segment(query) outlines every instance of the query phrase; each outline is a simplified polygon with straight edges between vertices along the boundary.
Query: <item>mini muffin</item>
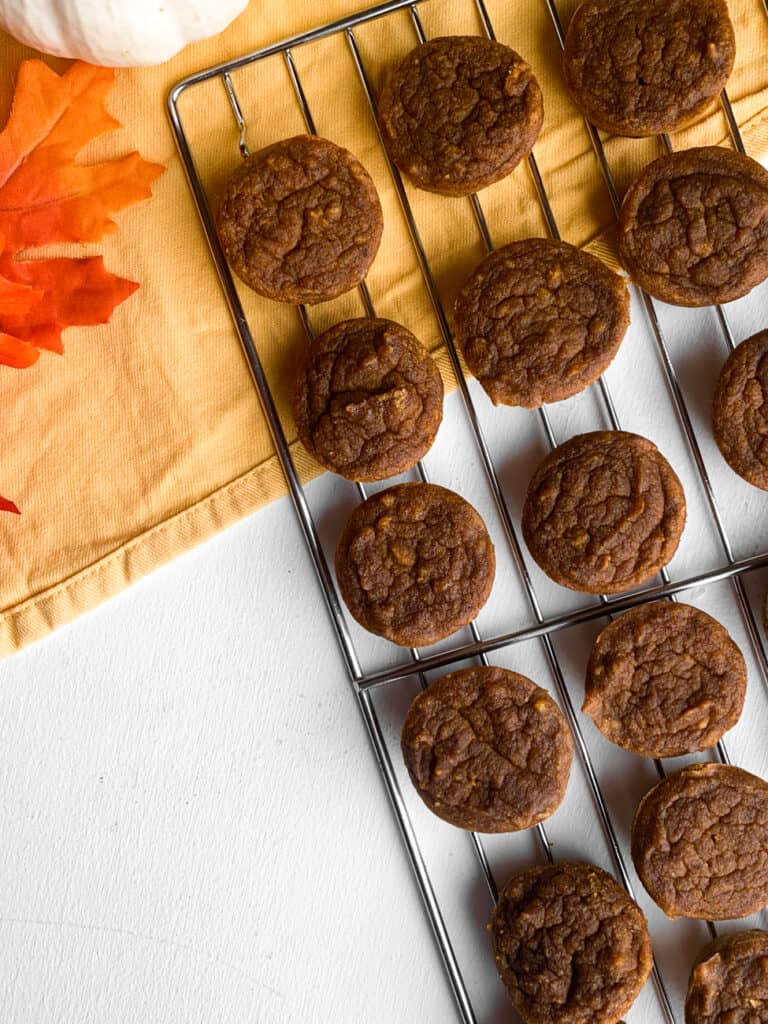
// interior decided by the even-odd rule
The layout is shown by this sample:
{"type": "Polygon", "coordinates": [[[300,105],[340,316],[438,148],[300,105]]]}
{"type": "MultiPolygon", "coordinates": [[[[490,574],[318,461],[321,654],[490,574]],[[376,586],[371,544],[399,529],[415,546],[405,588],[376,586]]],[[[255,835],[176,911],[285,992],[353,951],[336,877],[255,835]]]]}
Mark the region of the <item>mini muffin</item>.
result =
{"type": "Polygon", "coordinates": [[[552,814],[562,801],[567,784],[573,753],[571,736],[562,713],[546,692],[526,677],[498,667],[476,667],[453,672],[436,681],[414,699],[403,726],[401,743],[404,759],[413,784],[428,807],[442,819],[461,828],[489,833],[512,832],[528,828],[552,814]]]}
{"type": "Polygon", "coordinates": [[[743,341],[729,356],[719,376],[713,404],[713,427],[715,439],[724,458],[735,472],[754,486],[768,491],[768,330],[764,330],[743,341]]]}
{"type": "Polygon", "coordinates": [[[640,908],[606,871],[589,864],[565,863],[534,868],[511,879],[502,891],[490,924],[497,967],[515,1008],[525,1024],[613,1024],[632,1005],[643,986],[652,967],[652,952],[647,922],[640,908]]]}
{"type": "Polygon", "coordinates": [[[669,303],[692,307],[724,303],[745,295],[768,276],[768,172],[750,157],[719,147],[701,147],[681,151],[661,157],[646,167],[629,187],[622,205],[619,228],[619,256],[633,280],[650,294],[669,303]]]}
{"type": "Polygon", "coordinates": [[[412,483],[397,485],[370,497],[353,511],[342,534],[336,552],[336,573],[340,591],[353,617],[367,630],[403,646],[423,647],[451,635],[474,618],[490,596],[495,572],[494,548],[482,518],[470,504],[454,492],[432,484],[412,483]]]}
{"type": "Polygon", "coordinates": [[[768,1019],[768,932],[755,929],[719,938],[705,949],[694,966],[690,978],[685,1005],[685,1024],[764,1024],[768,1019]]]}
{"type": "Polygon", "coordinates": [[[350,152],[323,138],[304,135],[280,141],[250,156],[229,181],[216,220],[221,245],[233,270],[250,288],[267,297],[285,302],[312,304],[332,299],[362,282],[378,250],[383,228],[382,212],[376,189],[368,173],[350,152]]]}
{"type": "Polygon", "coordinates": [[[667,915],[713,920],[740,918],[756,912],[768,904],[768,784],[762,779],[739,768],[713,763],[693,765],[669,776],[648,792],[640,803],[632,825],[632,857],[639,876],[649,894],[667,915]]]}
{"type": "Polygon", "coordinates": [[[298,434],[305,447],[323,466],[355,481],[374,481],[394,476],[412,467],[431,447],[442,418],[443,384],[437,366],[417,339],[406,328],[390,320],[361,318],[339,322],[313,340],[297,375],[293,408],[298,434]]]}
{"type": "Polygon", "coordinates": [[[747,678],[746,664],[740,650],[720,623],[695,607],[680,603],[658,601],[634,608],[611,622],[596,639],[588,665],[583,710],[590,715],[598,728],[612,742],[642,756],[662,759],[708,749],[738,721],[744,702],[747,678]]]}
{"type": "Polygon", "coordinates": [[[530,67],[517,53],[500,43],[477,36],[451,36],[431,40],[413,49],[387,77],[379,102],[379,121],[384,143],[393,162],[421,189],[457,196],[469,194],[507,176],[530,151],[540,131],[543,119],[542,93],[530,67]]]}
{"type": "Polygon", "coordinates": [[[579,435],[559,446],[544,459],[529,484],[522,515],[522,533],[530,551],[540,568],[558,584],[587,593],[616,594],[645,582],[672,559],[685,526],[686,506],[682,485],[667,461],[648,439],[623,431],[604,431],[579,435]]]}
{"type": "Polygon", "coordinates": [[[612,362],[629,324],[629,293],[622,279],[596,258],[560,241],[531,238],[502,247],[483,259],[464,286],[456,306],[456,333],[467,365],[494,402],[531,408],[568,398],[594,382],[612,362]]]}
{"type": "Polygon", "coordinates": [[[576,104],[590,122],[607,131],[629,136],[645,136],[671,132],[689,123],[713,103],[725,85],[734,64],[735,37],[725,0],[588,0],[577,9],[569,24],[563,56],[566,83],[576,104]]]}

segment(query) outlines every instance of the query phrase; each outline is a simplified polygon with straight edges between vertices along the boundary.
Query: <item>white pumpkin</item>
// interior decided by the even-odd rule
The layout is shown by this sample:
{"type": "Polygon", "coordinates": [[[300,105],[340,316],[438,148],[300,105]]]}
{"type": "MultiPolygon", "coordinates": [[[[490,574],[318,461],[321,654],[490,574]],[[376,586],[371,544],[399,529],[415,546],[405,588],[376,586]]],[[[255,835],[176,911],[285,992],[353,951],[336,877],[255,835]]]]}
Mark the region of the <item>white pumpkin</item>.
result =
{"type": "Polygon", "coordinates": [[[0,27],[22,42],[46,53],[64,57],[77,58],[97,65],[114,66],[131,66],[159,64],[167,60],[189,43],[218,34],[247,6],[248,0],[0,0],[0,27]]]}

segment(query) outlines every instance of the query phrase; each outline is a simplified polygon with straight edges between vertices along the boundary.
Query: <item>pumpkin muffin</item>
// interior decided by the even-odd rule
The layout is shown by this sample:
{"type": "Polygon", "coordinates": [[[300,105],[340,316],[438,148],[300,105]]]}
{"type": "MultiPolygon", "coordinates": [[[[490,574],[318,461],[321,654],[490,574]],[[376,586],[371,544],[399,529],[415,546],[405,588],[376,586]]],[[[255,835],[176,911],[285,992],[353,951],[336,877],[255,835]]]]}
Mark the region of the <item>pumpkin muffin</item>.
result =
{"type": "Polygon", "coordinates": [[[373,481],[395,476],[413,466],[430,449],[442,419],[443,385],[437,366],[419,341],[406,328],[390,320],[362,318],[339,322],[312,341],[297,375],[293,408],[298,434],[305,447],[323,466],[355,481],[373,481]]]}
{"type": "Polygon", "coordinates": [[[517,53],[500,43],[478,36],[448,36],[434,39],[414,48],[387,78],[379,100],[379,121],[384,143],[393,162],[421,189],[461,197],[487,186],[508,175],[532,149],[543,122],[542,93],[529,65],[517,53]]]}
{"type": "Polygon", "coordinates": [[[491,593],[495,571],[495,552],[483,520],[473,507],[456,493],[439,486],[420,482],[396,485],[370,497],[353,511],[340,538],[336,553],[336,573],[340,591],[353,617],[365,628],[400,645],[417,647],[432,644],[454,633],[477,615],[491,593]]]}
{"type": "Polygon", "coordinates": [[[669,303],[692,307],[728,302],[744,295],[768,276],[768,172],[750,157],[719,147],[701,147],[681,151],[661,157],[646,167],[629,187],[622,205],[619,227],[619,253],[622,263],[635,282],[650,294],[669,303]]]}
{"type": "Polygon", "coordinates": [[[530,482],[523,508],[521,532],[538,566],[558,584],[586,593],[605,594],[620,593],[648,580],[674,557],[685,523],[686,505],[682,485],[668,462],[648,439],[623,431],[602,431],[576,436],[555,449],[543,460],[530,482]]]}
{"type": "Polygon", "coordinates": [[[725,85],[734,65],[735,37],[725,0],[588,0],[575,11],[568,28],[563,56],[566,83],[575,102],[588,120],[603,130],[627,136],[647,136],[673,131],[689,123],[713,103],[725,85]]]}
{"type": "Polygon", "coordinates": [[[596,258],[563,242],[533,237],[498,249],[482,260],[462,290],[456,305],[456,333],[467,364],[493,402],[531,408],[565,399],[585,389],[601,375],[614,357],[629,325],[629,293],[622,279],[596,258]]]}
{"type": "Polygon", "coordinates": [[[550,696],[527,677],[498,667],[476,667],[453,672],[436,681],[414,699],[403,726],[401,744],[405,763],[415,788],[428,807],[442,819],[461,828],[488,833],[513,832],[528,828],[552,814],[562,801],[568,781],[574,746],[564,716],[550,696]]]}
{"type": "Polygon", "coordinates": [[[768,491],[768,330],[763,330],[738,345],[728,358],[719,376],[713,404],[713,429],[715,439],[724,458],[735,472],[754,486],[768,491]]]}
{"type": "Polygon", "coordinates": [[[721,624],[697,608],[681,603],[658,601],[636,607],[615,619],[597,636],[588,665],[583,708],[606,738],[623,748],[646,757],[659,758],[672,757],[709,749],[738,721],[745,699],[747,672],[742,653],[721,624]]]}
{"type": "Polygon", "coordinates": [[[607,872],[591,864],[563,863],[535,868],[511,878],[500,895],[490,926],[497,967],[515,1008],[525,1024],[613,1024],[633,1004],[652,968],[652,952],[647,922],[640,908],[607,872]]]}
{"type": "Polygon", "coordinates": [[[754,913],[768,904],[768,783],[740,768],[713,763],[693,765],[669,776],[648,792],[640,803],[632,825],[632,857],[639,876],[649,894],[667,915],[713,920],[740,918],[754,913]]]}
{"type": "Polygon", "coordinates": [[[690,978],[685,1005],[685,1024],[764,1024],[768,1019],[768,932],[755,929],[719,938],[705,949],[694,966],[690,978]]]}
{"type": "Polygon", "coordinates": [[[305,135],[282,140],[250,156],[230,179],[217,215],[218,234],[225,254],[235,273],[252,289],[266,297],[285,302],[313,304],[332,299],[362,282],[377,252],[383,229],[382,213],[376,189],[366,170],[350,152],[323,138],[305,135]]]}

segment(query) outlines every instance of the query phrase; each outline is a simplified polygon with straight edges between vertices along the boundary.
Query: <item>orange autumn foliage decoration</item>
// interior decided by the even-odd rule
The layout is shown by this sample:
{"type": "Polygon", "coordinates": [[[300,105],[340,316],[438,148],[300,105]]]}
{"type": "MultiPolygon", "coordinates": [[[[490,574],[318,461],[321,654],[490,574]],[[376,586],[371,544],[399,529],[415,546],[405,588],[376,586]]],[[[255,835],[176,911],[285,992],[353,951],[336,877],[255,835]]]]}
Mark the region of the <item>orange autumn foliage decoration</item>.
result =
{"type": "MultiPolygon", "coordinates": [[[[85,258],[17,259],[24,249],[55,243],[96,242],[118,229],[110,215],[151,196],[151,184],[165,168],[145,161],[136,153],[98,164],[77,164],[74,159],[84,146],[97,137],[121,126],[105,109],[105,101],[114,81],[114,70],[76,62],[61,76],[40,60],[29,60],[21,64],[9,119],[0,136],[0,363],[23,370],[37,361],[41,348],[62,354],[62,332],[66,327],[107,323],[115,307],[131,295],[139,285],[108,272],[100,256],[85,258]]],[[[0,497],[0,511],[19,512],[14,504],[0,497]]]]}

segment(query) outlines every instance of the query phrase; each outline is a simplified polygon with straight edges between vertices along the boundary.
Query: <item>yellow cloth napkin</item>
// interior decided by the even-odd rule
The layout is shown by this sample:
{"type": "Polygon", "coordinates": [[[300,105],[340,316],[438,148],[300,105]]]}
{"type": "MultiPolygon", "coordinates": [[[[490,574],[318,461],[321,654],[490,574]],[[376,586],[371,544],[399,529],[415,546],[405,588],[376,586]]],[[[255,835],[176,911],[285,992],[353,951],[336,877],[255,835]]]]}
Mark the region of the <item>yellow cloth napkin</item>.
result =
{"type": "MultiPolygon", "coordinates": [[[[102,252],[111,271],[142,283],[139,291],[119,308],[108,327],[67,330],[64,358],[44,353],[34,368],[21,372],[0,366],[0,492],[18,502],[23,516],[0,515],[0,655],[15,651],[115,593],[164,562],[282,494],[285,488],[246,368],[223,301],[166,120],[163,102],[170,85],[191,72],[359,9],[366,0],[255,1],[223,35],[190,48],[160,68],[120,71],[108,106],[125,127],[90,147],[84,158],[112,156],[138,148],[145,158],[168,165],[152,200],[119,216],[120,230],[100,245],[57,249],[58,253],[102,252]]],[[[381,250],[368,278],[377,313],[403,321],[434,351],[450,387],[450,370],[346,41],[339,36],[294,52],[319,131],[354,151],[371,171],[382,196],[386,224],[381,250]]],[[[562,235],[575,244],[610,254],[612,211],[582,121],[562,87],[559,47],[543,0],[488,0],[498,37],[523,54],[535,69],[545,97],[545,127],[535,150],[562,235]]],[[[750,153],[758,157],[768,150],[768,19],[761,0],[730,0],[737,38],[737,61],[728,89],[750,153]]],[[[414,208],[443,297],[450,308],[457,288],[482,253],[468,202],[412,192],[414,208]]],[[[206,185],[213,196],[239,162],[236,127],[219,80],[182,97],[181,108],[206,185]]],[[[304,128],[283,61],[277,57],[233,75],[249,124],[248,141],[253,149],[304,128]]],[[[295,309],[242,295],[290,437],[294,436],[285,400],[291,363],[304,341],[295,309]]],[[[524,164],[509,179],[485,191],[481,198],[497,243],[547,232],[524,164]]],[[[405,10],[360,28],[356,35],[376,89],[388,64],[405,54],[417,41],[405,10]]],[[[428,36],[481,31],[473,0],[426,0],[420,8],[428,36]]],[[[658,141],[609,139],[606,146],[620,187],[661,150],[658,141]]],[[[3,35],[0,39],[0,115],[6,117],[18,63],[33,53],[3,35]]],[[[725,120],[718,108],[673,140],[676,147],[727,141],[725,120]]],[[[356,292],[311,311],[317,328],[362,312],[356,292]]],[[[306,479],[318,470],[297,444],[293,450],[306,479]]],[[[559,0],[566,23],[577,0],[559,0]]],[[[59,71],[65,64],[48,58],[59,71]]]]}

